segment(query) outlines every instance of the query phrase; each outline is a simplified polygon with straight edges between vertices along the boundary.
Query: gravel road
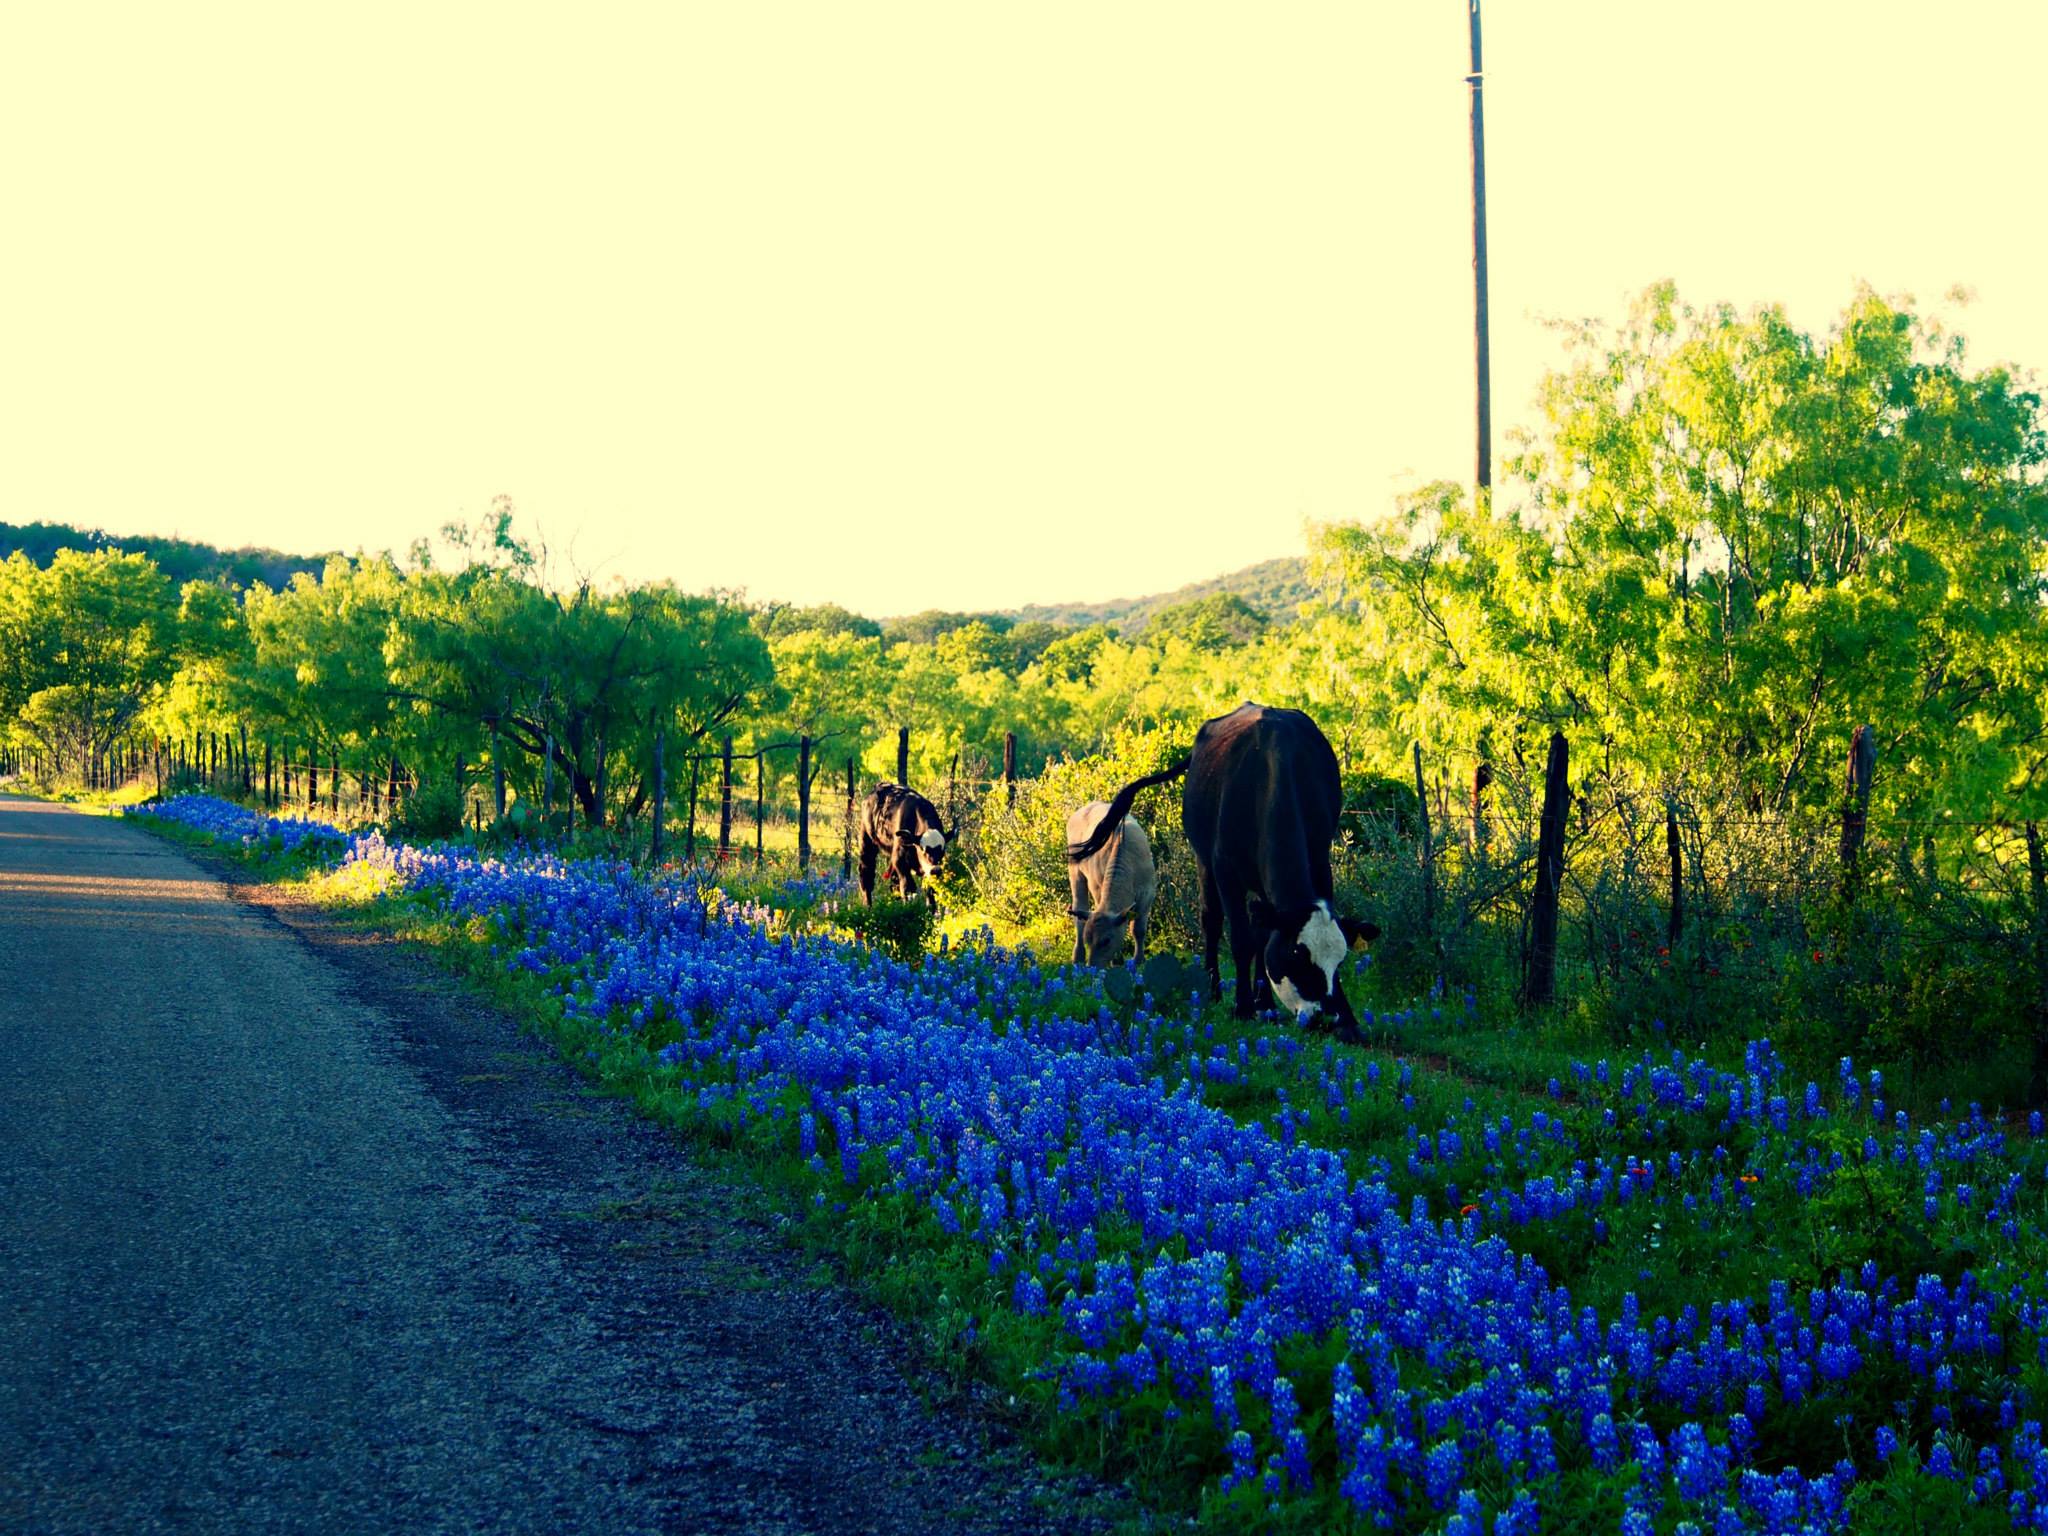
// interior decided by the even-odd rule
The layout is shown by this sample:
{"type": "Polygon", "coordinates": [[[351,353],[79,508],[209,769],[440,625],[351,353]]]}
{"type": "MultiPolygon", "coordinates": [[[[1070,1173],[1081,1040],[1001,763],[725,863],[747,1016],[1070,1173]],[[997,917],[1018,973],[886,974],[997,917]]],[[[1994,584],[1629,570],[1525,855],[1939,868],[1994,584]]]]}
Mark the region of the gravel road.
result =
{"type": "Polygon", "coordinates": [[[801,1261],[723,1184],[620,1103],[591,1095],[547,1051],[415,956],[214,874],[141,830],[32,802],[0,796],[0,1531],[15,1532],[1029,1532],[1103,1529],[1129,1510],[1052,1486],[980,1408],[937,1399],[893,1331],[841,1290],[804,1279],[801,1261]]]}

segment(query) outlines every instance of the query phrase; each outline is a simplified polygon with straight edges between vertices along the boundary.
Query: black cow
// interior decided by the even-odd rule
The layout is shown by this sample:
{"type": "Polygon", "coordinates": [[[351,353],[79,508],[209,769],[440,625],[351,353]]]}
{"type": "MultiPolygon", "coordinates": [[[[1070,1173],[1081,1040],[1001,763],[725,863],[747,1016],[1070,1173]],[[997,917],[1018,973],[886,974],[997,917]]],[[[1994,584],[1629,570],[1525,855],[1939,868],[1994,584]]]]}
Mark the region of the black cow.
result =
{"type": "Polygon", "coordinates": [[[865,900],[872,905],[878,861],[882,863],[898,896],[906,898],[920,889],[920,882],[936,877],[942,867],[944,852],[953,835],[945,830],[935,807],[927,799],[903,786],[886,782],[877,785],[863,805],[860,821],[859,884],[865,900]]]}
{"type": "Polygon", "coordinates": [[[1086,858],[1102,845],[1128,813],[1140,789],[1186,774],[1181,819],[1201,876],[1206,963],[1214,997],[1220,999],[1219,942],[1227,925],[1236,973],[1234,1011],[1242,1019],[1276,998],[1304,1021],[1326,1009],[1338,1038],[1355,1043],[1362,1038],[1336,973],[1347,950],[1378,936],[1376,925],[1335,914],[1329,853],[1342,805],[1338,763],[1325,737],[1306,713],[1247,704],[1200,727],[1190,758],[1174,768],[1136,781],[1120,791],[1088,839],[1067,849],[1072,862],[1086,858]]]}

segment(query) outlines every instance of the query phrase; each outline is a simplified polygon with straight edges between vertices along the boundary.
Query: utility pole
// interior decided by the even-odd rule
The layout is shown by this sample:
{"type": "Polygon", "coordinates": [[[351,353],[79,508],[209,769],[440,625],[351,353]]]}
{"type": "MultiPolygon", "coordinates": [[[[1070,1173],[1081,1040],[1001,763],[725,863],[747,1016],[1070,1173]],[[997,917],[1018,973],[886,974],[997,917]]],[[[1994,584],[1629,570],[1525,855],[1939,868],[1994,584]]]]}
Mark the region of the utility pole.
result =
{"type": "Polygon", "coordinates": [[[1481,0],[1469,0],[1470,70],[1466,78],[1469,87],[1473,266],[1475,289],[1476,447],[1476,484],[1482,495],[1491,489],[1490,403],[1490,368],[1485,190],[1482,49],[1481,44],[1481,0]]]}

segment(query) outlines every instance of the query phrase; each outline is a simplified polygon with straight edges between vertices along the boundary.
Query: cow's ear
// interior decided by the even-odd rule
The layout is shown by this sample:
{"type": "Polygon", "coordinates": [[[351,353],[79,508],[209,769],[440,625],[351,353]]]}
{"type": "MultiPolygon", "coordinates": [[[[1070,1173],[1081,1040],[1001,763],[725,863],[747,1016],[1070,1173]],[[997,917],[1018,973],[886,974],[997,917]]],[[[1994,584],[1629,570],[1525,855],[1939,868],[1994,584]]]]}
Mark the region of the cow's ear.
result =
{"type": "Polygon", "coordinates": [[[1110,920],[1115,925],[1122,925],[1130,922],[1135,914],[1135,906],[1133,905],[1112,916],[1110,920]]]}
{"type": "Polygon", "coordinates": [[[1356,949],[1379,937],[1380,931],[1377,925],[1368,920],[1361,920],[1349,917],[1338,918],[1340,928],[1351,947],[1356,949]]]}
{"type": "Polygon", "coordinates": [[[1092,913],[1076,906],[1069,909],[1069,915],[1074,918],[1080,920],[1086,920],[1092,913]]]}
{"type": "Polygon", "coordinates": [[[1252,894],[1247,897],[1247,911],[1254,924],[1269,931],[1277,930],[1279,924],[1277,911],[1259,895],[1252,894]]]}

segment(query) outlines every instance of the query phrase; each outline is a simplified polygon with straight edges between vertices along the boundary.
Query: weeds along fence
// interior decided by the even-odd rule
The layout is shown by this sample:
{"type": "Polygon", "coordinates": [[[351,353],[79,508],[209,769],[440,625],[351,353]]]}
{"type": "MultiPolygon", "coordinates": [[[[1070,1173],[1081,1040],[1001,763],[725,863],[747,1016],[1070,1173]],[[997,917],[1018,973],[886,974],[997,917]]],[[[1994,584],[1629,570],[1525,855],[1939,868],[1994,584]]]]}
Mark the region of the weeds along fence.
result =
{"type": "MultiPolygon", "coordinates": [[[[1380,925],[1373,964],[1415,990],[1486,992],[1537,1009],[1556,1004],[1697,1039],[1722,1030],[1807,1034],[1812,1052],[1885,1046],[1891,1059],[1931,1058],[1960,1045],[2026,1045],[2017,1058],[2048,1088],[2048,859],[2036,824],[1872,813],[1882,769],[1867,725],[1841,746],[1841,798],[1826,816],[1781,814],[1748,797],[1683,781],[1649,790],[1574,771],[1568,742],[1556,735],[1541,761],[1430,761],[1415,749],[1403,782],[1352,775],[1332,863],[1339,900],[1380,925]]],[[[647,795],[588,832],[613,852],[669,863],[851,874],[872,735],[797,733],[740,747],[731,736],[656,760],[647,795]]],[[[993,920],[1050,937],[1069,904],[1064,821],[1078,807],[1170,762],[1178,744],[1140,735],[1084,759],[1055,759],[1027,779],[1017,773],[1017,736],[1009,732],[985,750],[948,754],[944,771],[915,784],[957,834],[954,889],[993,920]]],[[[239,730],[123,741],[86,771],[96,786],[196,787],[346,824],[405,819],[418,796],[443,795],[437,818],[480,829],[501,819],[503,780],[492,764],[456,762],[453,788],[420,782],[395,755],[251,739],[239,730]]],[[[1160,947],[1200,948],[1199,886],[1171,787],[1147,792],[1136,811],[1151,832],[1161,885],[1152,931],[1160,947]]],[[[541,817],[516,825],[519,835],[563,835],[573,815],[550,775],[539,783],[541,817]]],[[[893,731],[895,779],[911,780],[912,732],[893,731]]]]}

